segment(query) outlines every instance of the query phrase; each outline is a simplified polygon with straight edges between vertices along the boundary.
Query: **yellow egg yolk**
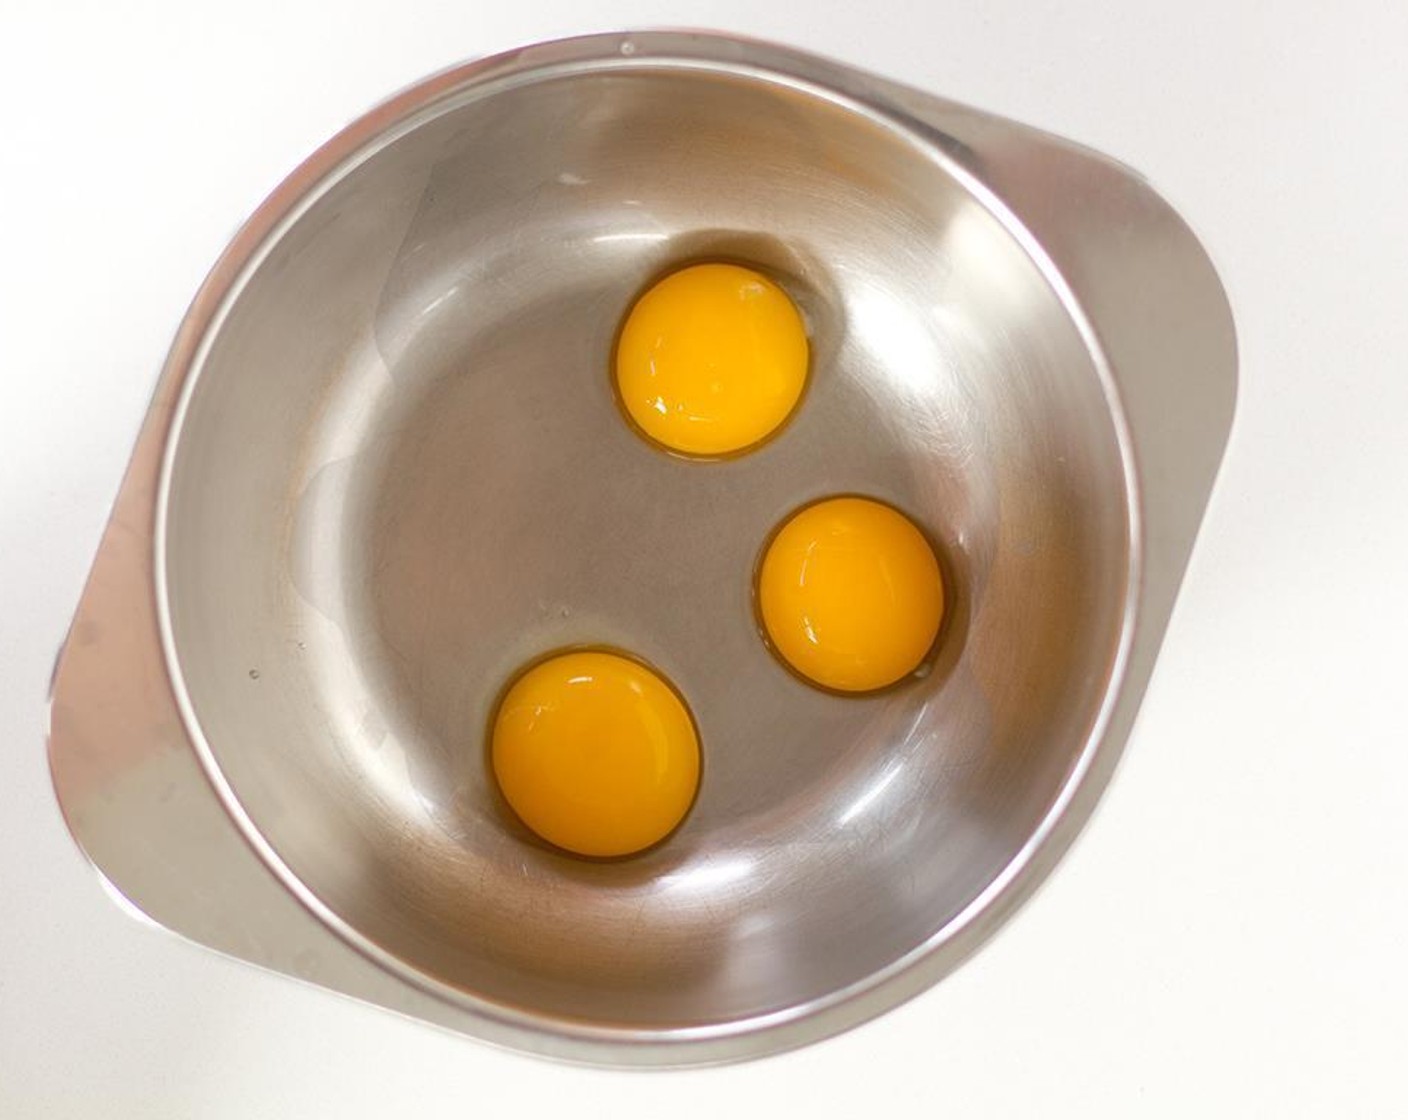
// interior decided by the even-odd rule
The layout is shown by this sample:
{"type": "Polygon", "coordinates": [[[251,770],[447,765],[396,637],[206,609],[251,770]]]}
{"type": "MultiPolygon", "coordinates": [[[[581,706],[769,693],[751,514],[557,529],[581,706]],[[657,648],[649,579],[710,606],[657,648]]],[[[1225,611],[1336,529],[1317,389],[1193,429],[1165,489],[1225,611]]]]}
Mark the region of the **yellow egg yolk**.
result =
{"type": "Polygon", "coordinates": [[[789,417],[799,401],[807,379],[809,345],[801,314],[782,288],[758,272],[733,264],[710,263],[691,266],[667,275],[647,291],[630,310],[620,332],[615,357],[615,376],[619,399],[630,420],[648,438],[670,450],[703,458],[740,452],[767,438],[789,417]]]}
{"type": "Polygon", "coordinates": [[[797,512],[778,530],[767,547],[757,577],[757,604],[766,635],[775,652],[801,676],[823,687],[844,692],[865,692],[888,686],[912,673],[923,661],[937,638],[946,602],[938,560],[923,533],[905,516],[885,503],[858,497],[839,497],[818,502],[797,512]]]}
{"type": "Polygon", "coordinates": [[[602,651],[573,651],[556,655],[529,668],[512,683],[500,702],[491,731],[491,765],[505,799],[523,823],[548,842],[571,852],[594,857],[624,856],[647,848],[667,836],[681,821],[692,804],[699,781],[700,748],[693,720],[682,698],[660,675],[629,657],[602,651]]]}

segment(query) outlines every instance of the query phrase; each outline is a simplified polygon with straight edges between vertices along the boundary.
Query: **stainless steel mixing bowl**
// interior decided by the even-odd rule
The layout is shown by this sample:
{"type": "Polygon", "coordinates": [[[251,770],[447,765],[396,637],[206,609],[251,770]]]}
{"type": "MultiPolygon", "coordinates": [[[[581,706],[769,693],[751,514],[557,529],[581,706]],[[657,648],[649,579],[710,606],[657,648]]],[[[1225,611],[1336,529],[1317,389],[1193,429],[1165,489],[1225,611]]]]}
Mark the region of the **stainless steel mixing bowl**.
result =
{"type": "MultiPolygon", "coordinates": [[[[575,40],[440,76],[378,111],[287,183],[215,279],[179,348],[153,518],[157,626],[184,727],[230,815],[284,884],[331,929],[403,980],[469,1012],[479,1034],[572,1056],[631,1062],[717,1060],[793,1044],[881,1010],[949,969],[1039,880],[1089,810],[1134,713],[1123,688],[1148,588],[1169,599],[1178,574],[1144,570],[1141,523],[1149,497],[1112,346],[1179,316],[1202,324],[1185,352],[1230,374],[1230,322],[1205,257],[1164,205],[1117,167],[1028,133],[1029,215],[984,180],[981,153],[921,119],[896,88],[792,52],[710,36],[658,35],[575,40]],[[483,733],[494,696],[517,667],[548,650],[580,643],[625,647],[662,669],[688,698],[702,734],[705,774],[694,811],[669,842],[633,860],[579,861],[537,843],[504,811],[485,766],[483,733]],[[721,463],[686,462],[649,447],[621,420],[608,372],[613,336],[634,293],[665,268],[711,256],[753,262],[786,283],[811,325],[815,370],[804,406],[780,436],[752,454],[721,463]],[[781,517],[808,500],[837,491],[871,494],[911,512],[939,542],[950,572],[954,615],[931,672],[877,697],[841,698],[806,687],[771,658],[756,630],[749,587],[757,551],[781,517]],[[1158,268],[1203,286],[1124,316],[1098,315],[1034,229],[1094,243],[1082,230],[1081,198],[1062,197],[1062,173],[1092,165],[1156,234],[1135,270],[1104,285],[1111,292],[1158,268]]],[[[1187,392],[1223,426],[1189,499],[1195,525],[1232,399],[1195,368],[1187,392]]]]}

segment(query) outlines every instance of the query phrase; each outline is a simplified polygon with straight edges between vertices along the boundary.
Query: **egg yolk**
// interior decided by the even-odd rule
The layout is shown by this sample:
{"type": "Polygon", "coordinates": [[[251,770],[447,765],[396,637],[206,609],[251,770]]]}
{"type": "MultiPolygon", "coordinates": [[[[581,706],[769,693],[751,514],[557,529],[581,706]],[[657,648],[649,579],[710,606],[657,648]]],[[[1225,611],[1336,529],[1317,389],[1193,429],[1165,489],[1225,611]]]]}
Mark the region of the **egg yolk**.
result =
{"type": "Polygon", "coordinates": [[[664,838],[680,823],[694,800],[700,773],[700,748],[693,720],[680,695],[657,673],[631,658],[603,651],[574,651],[556,655],[529,668],[513,682],[501,700],[493,722],[491,737],[492,768],[505,799],[524,824],[548,842],[581,856],[612,857],[638,852],[664,838]]]}
{"type": "Polygon", "coordinates": [[[774,282],[754,270],[731,264],[713,263],[691,266],[665,276],[640,297],[627,316],[618,339],[615,360],[616,386],[624,411],[642,434],[668,449],[694,456],[721,456],[746,449],[772,435],[798,405],[807,377],[809,347],[803,319],[788,295],[774,282]]]}
{"type": "Polygon", "coordinates": [[[767,547],[757,577],[757,605],[767,637],[775,652],[800,675],[823,687],[844,692],[863,692],[886,687],[916,670],[936,641],[944,610],[944,587],[937,559],[925,536],[907,517],[883,502],[857,497],[839,497],[817,502],[798,511],[778,530],[767,547]]]}

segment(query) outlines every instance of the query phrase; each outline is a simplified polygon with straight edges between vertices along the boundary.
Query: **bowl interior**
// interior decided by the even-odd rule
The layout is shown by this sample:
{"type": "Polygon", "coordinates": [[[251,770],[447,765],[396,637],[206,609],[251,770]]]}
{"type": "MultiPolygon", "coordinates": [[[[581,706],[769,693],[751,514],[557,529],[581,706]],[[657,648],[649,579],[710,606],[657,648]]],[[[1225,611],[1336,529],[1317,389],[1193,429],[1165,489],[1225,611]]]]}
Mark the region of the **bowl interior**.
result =
{"type": "Polygon", "coordinates": [[[211,758],[252,824],[301,883],[361,939],[453,990],[539,1016],[637,1032],[712,1026],[808,1005],[862,983],[937,939],[1029,843],[1080,759],[1111,683],[1130,571],[1128,499],[1111,411],[1082,336],[1044,275],[1015,238],[920,139],[857,109],[758,74],[641,64],[527,78],[461,93],[336,178],[268,246],[215,330],[173,440],[163,554],[171,650],[211,758]],[[548,650],[582,643],[625,647],[661,668],[686,695],[701,729],[705,766],[699,799],[683,827],[663,846],[619,863],[577,861],[535,842],[504,812],[485,767],[483,732],[496,694],[517,667],[548,650]],[[780,278],[803,308],[814,338],[812,383],[795,419],[760,451],[722,463],[684,462],[645,445],[620,418],[608,374],[613,335],[633,296],[659,271],[710,256],[750,261],[780,278]],[[750,602],[754,559],[770,531],[795,506],[835,492],[874,494],[910,512],[940,546],[954,596],[950,624],[928,674],[878,696],[840,699],[800,684],[762,646],[750,602]]]}

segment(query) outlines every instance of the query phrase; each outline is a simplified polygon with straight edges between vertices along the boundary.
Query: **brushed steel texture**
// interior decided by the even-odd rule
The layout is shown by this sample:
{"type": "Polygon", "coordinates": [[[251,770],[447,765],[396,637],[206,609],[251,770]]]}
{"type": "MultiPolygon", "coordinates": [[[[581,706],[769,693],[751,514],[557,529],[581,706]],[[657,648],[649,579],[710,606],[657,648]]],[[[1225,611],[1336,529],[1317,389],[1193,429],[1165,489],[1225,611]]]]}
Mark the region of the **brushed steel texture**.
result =
{"type": "Polygon", "coordinates": [[[1231,424],[1237,368],[1231,313],[1206,253],[1170,207],[1128,169],[1062,140],[806,54],[716,35],[653,31],[546,43],[433,76],[361,118],[302,165],[241,230],[204,285],[178,333],[56,673],[49,752],[57,791],[73,834],[118,895],[158,923],[226,952],[506,1045],[601,1064],[698,1064],[764,1054],[842,1030],[929,986],[980,944],[1045,877],[1089,814],[1122,749],[1148,678],[1231,424]],[[545,651],[577,643],[621,646],[661,668],[687,697],[703,735],[704,778],[694,810],[669,842],[632,860],[580,861],[540,845],[505,814],[484,765],[483,732],[495,694],[517,667],[545,651]],[[758,264],[788,285],[813,331],[814,370],[804,405],[777,438],[745,457],[697,464],[652,449],[621,420],[608,376],[612,337],[634,293],[667,267],[719,256],[758,264]],[[874,697],[842,698],[809,688],[782,668],[759,641],[749,597],[756,552],[780,518],[806,501],[833,492],[869,493],[907,510],[936,538],[950,575],[954,616],[926,676],[874,697]]]}

